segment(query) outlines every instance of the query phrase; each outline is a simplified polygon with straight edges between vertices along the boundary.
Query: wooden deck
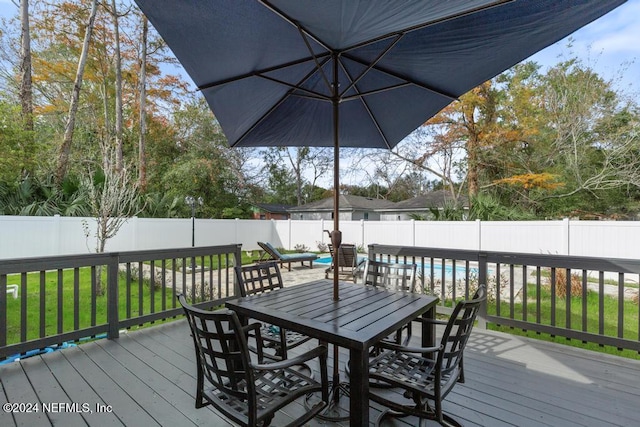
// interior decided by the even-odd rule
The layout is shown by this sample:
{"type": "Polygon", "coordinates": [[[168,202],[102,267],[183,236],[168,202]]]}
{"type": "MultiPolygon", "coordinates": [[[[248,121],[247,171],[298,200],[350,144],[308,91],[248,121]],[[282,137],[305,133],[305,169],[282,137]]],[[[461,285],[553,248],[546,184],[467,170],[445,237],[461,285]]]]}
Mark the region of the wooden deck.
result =
{"type": "MultiPolygon", "coordinates": [[[[28,359],[0,367],[1,403],[26,404],[16,413],[0,412],[0,426],[99,426],[114,425],[137,426],[224,426],[233,425],[210,408],[194,409],[195,367],[192,343],[186,322],[180,321],[122,334],[118,340],[102,340],[28,359]],[[38,413],[22,413],[37,402],[38,413]]],[[[466,383],[457,385],[448,397],[445,409],[468,426],[640,426],[640,362],[483,330],[476,329],[465,356],[466,383]]],[[[405,419],[382,425],[415,425],[415,419],[405,419]]],[[[283,425],[288,419],[287,414],[281,412],[272,425],[283,425]]],[[[311,425],[348,425],[314,421],[311,425]]],[[[371,419],[375,420],[379,409],[371,408],[371,419]]],[[[305,410],[300,405],[288,409],[294,412],[305,410]]],[[[342,363],[348,358],[344,353],[342,363]]]]}

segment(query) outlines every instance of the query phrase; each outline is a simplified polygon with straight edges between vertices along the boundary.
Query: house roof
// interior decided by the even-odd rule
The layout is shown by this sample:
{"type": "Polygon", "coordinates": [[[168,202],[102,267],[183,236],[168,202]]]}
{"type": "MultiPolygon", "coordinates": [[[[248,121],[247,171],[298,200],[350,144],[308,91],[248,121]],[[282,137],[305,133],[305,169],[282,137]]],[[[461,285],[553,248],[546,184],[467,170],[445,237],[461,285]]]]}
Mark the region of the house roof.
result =
{"type": "MultiPolygon", "coordinates": [[[[376,210],[393,208],[395,203],[385,200],[384,200],[352,195],[340,195],[339,200],[339,211],[345,211],[368,210],[376,210]]],[[[332,211],[334,206],[333,197],[328,198],[295,207],[289,209],[289,212],[305,212],[332,211]]]]}
{"type": "Polygon", "coordinates": [[[263,211],[271,213],[287,213],[290,208],[292,207],[291,205],[277,204],[256,203],[252,205],[263,211]]]}

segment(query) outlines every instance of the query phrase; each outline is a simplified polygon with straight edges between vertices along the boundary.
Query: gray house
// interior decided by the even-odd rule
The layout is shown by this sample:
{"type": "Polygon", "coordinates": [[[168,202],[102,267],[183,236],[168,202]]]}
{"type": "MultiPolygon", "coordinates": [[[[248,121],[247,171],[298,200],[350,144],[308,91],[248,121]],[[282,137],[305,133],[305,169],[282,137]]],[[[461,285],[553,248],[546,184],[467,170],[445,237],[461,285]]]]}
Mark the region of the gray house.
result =
{"type": "MultiPolygon", "coordinates": [[[[339,204],[340,220],[373,220],[377,221],[381,219],[381,211],[394,208],[395,203],[385,200],[364,197],[351,195],[340,195],[339,204]]],[[[291,219],[298,220],[315,220],[324,219],[329,220],[333,219],[333,197],[295,207],[289,209],[291,219]]]]}
{"type": "MultiPolygon", "coordinates": [[[[454,200],[449,191],[443,190],[436,190],[419,196],[396,203],[391,208],[379,211],[380,219],[385,221],[402,220],[407,220],[411,219],[412,215],[419,215],[430,220],[432,216],[431,209],[436,209],[441,210],[448,206],[454,205],[454,200]]],[[[459,201],[465,209],[468,209],[468,202],[466,198],[462,198],[459,201]]]]}

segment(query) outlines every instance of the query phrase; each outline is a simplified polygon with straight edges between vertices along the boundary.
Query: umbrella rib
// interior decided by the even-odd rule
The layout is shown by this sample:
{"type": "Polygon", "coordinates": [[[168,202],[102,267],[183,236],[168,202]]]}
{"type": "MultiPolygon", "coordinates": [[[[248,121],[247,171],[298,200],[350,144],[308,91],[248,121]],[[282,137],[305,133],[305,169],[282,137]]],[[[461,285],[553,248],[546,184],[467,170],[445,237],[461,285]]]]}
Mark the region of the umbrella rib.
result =
{"type": "MultiPolygon", "coordinates": [[[[291,95],[301,96],[305,96],[310,98],[328,101],[331,100],[327,96],[322,94],[318,92],[313,91],[300,86],[277,79],[261,74],[257,75],[257,76],[267,80],[272,81],[295,90],[299,90],[307,93],[307,95],[303,95],[294,93],[288,93],[291,95]]],[[[303,81],[309,77],[307,76],[303,81]]]]}
{"type": "Polygon", "coordinates": [[[328,52],[333,51],[329,46],[318,37],[299,24],[298,22],[285,13],[280,9],[273,5],[267,0],[258,0],[262,5],[286,21],[300,30],[300,29],[328,52]]]}
{"type": "Polygon", "coordinates": [[[352,77],[342,62],[339,63],[342,69],[345,74],[352,82],[352,86],[354,90],[359,93],[354,97],[349,97],[351,98],[360,99],[364,108],[366,111],[377,130],[388,149],[391,149],[391,145],[388,139],[384,133],[379,123],[376,119],[365,99],[364,99],[352,77]]]}
{"type": "MultiPolygon", "coordinates": [[[[249,127],[236,141],[233,145],[237,145],[239,143],[252,131],[260,124],[276,109],[290,96],[305,96],[303,95],[293,93],[294,90],[302,90],[307,91],[313,94],[314,93],[301,87],[302,84],[312,76],[316,69],[314,69],[308,73],[301,79],[297,86],[282,82],[263,75],[258,74],[257,77],[265,78],[290,87],[292,88],[284,94],[272,107],[249,127]]],[[[328,101],[329,99],[325,96],[320,95],[320,100],[328,101]]],[[[331,59],[329,58],[325,58],[323,65],[331,59]]],[[[307,96],[314,99],[319,99],[315,96],[307,96]]]]}
{"type": "Polygon", "coordinates": [[[347,93],[350,89],[356,85],[358,81],[360,81],[370,70],[374,68],[379,61],[404,37],[404,34],[398,34],[389,46],[382,50],[379,54],[356,79],[352,81],[352,83],[341,93],[343,94],[347,93]]]}
{"type": "Polygon", "coordinates": [[[315,55],[312,57],[307,57],[273,66],[243,74],[234,77],[199,85],[197,89],[201,91],[207,89],[242,80],[247,78],[259,76],[263,74],[282,69],[305,63],[319,58],[323,58],[329,56],[329,53],[324,53],[320,55],[315,55]]]}
{"type": "Polygon", "coordinates": [[[392,85],[377,89],[365,92],[358,92],[358,94],[346,97],[341,98],[341,101],[345,102],[363,98],[366,96],[384,92],[395,89],[406,87],[413,84],[410,82],[403,82],[395,85],[392,85]]]}
{"type": "MultiPolygon", "coordinates": [[[[453,101],[458,100],[458,97],[454,95],[435,88],[431,86],[415,81],[407,77],[402,75],[378,66],[374,66],[373,69],[393,77],[399,79],[433,93],[447,98],[453,101]]],[[[347,53],[343,53],[344,57],[361,64],[367,66],[368,62],[362,60],[347,53]]]]}
{"type": "Polygon", "coordinates": [[[322,68],[315,54],[312,49],[310,44],[307,38],[307,34],[300,25],[297,25],[298,30],[310,54],[314,59],[316,66],[326,85],[328,90],[331,92],[332,86],[326,74],[322,68]]]}

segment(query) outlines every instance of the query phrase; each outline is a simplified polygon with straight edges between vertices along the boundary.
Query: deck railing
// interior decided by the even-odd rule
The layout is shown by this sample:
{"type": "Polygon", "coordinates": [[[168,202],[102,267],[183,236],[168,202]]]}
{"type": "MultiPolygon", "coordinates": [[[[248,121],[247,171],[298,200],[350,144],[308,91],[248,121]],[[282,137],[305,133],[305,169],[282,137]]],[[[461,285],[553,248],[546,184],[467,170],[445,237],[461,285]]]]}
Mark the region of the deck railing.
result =
{"type": "Polygon", "coordinates": [[[610,259],[587,257],[443,249],[406,246],[369,245],[369,258],[386,261],[417,263],[418,280],[424,291],[440,297],[439,312],[449,312],[455,300],[471,296],[479,283],[486,283],[488,290],[487,304],[482,311],[481,327],[489,323],[624,349],[640,351],[640,314],[639,303],[640,261],[625,259],[610,259]]]}
{"type": "Polygon", "coordinates": [[[200,307],[211,307],[223,304],[225,300],[238,295],[232,267],[241,262],[241,245],[236,245],[218,246],[51,257],[5,260],[0,261],[0,361],[12,355],[22,354],[99,336],[117,338],[120,330],[173,317],[181,313],[175,292],[182,292],[200,307]]]}

